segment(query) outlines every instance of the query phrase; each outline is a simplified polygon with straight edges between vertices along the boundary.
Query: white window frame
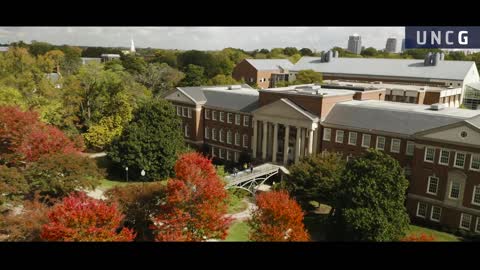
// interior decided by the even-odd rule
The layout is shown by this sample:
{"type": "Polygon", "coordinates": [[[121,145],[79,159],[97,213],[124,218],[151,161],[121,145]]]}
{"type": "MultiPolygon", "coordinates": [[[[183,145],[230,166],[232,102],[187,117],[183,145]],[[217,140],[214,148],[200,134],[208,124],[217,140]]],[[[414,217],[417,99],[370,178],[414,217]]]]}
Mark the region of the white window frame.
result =
{"type": "Polygon", "coordinates": [[[413,156],[414,155],[415,143],[412,141],[407,141],[406,147],[406,151],[405,154],[409,156],[413,156]],[[411,152],[408,150],[411,149],[411,152]],[[411,147],[411,148],[409,147],[410,145],[411,147]]]}
{"type": "Polygon", "coordinates": [[[324,128],[323,139],[325,141],[331,141],[331,132],[332,134],[331,130],[332,132],[331,128],[324,128]],[[328,134],[328,139],[326,135],[328,134]]]}
{"type": "Polygon", "coordinates": [[[383,136],[377,136],[376,141],[376,148],[377,150],[381,150],[383,151],[385,150],[386,142],[386,138],[383,136]],[[379,147],[379,143],[381,137],[383,140],[383,147],[381,148],[379,147]]]}
{"type": "Polygon", "coordinates": [[[475,231],[476,233],[480,233],[480,225],[479,227],[480,223],[480,217],[478,217],[476,218],[475,231]]]}
{"type": "Polygon", "coordinates": [[[215,152],[215,147],[213,146],[211,147],[212,153],[212,157],[216,157],[215,152]]]}
{"type": "Polygon", "coordinates": [[[450,159],[451,151],[450,151],[446,149],[441,149],[439,159],[438,164],[443,165],[444,165],[448,166],[449,164],[450,159]],[[448,152],[448,159],[447,163],[442,162],[442,155],[444,152],[448,152]]]}
{"type": "Polygon", "coordinates": [[[219,121],[221,122],[225,122],[225,113],[222,111],[220,111],[219,114],[219,121]]]}
{"type": "Polygon", "coordinates": [[[391,139],[390,152],[393,153],[400,153],[401,149],[401,141],[402,140],[393,138],[391,139]],[[394,144],[395,146],[394,142],[398,142],[398,151],[393,151],[395,150],[394,148],[394,144]]]}
{"type": "Polygon", "coordinates": [[[239,140],[241,140],[240,135],[237,131],[235,134],[235,144],[236,146],[240,146],[241,141],[239,140]]]}
{"type": "Polygon", "coordinates": [[[244,148],[248,148],[248,135],[244,134],[242,138],[242,144],[244,148]]]}
{"type": "Polygon", "coordinates": [[[480,206],[480,202],[475,202],[475,194],[477,191],[477,189],[480,194],[480,185],[475,185],[473,189],[472,198],[471,204],[475,205],[480,206]]]}
{"type": "Polygon", "coordinates": [[[235,114],[235,124],[237,125],[241,125],[241,115],[239,114],[235,114]]]}
{"type": "Polygon", "coordinates": [[[244,122],[243,120],[243,126],[248,127],[249,125],[249,116],[245,115],[243,117],[244,122]]]}
{"type": "Polygon", "coordinates": [[[177,115],[180,116],[182,116],[182,107],[180,106],[176,106],[177,111],[177,115]]]}
{"type": "Polygon", "coordinates": [[[448,196],[449,199],[455,200],[459,200],[461,193],[462,184],[458,182],[454,181],[451,181],[450,184],[448,196]],[[454,183],[458,183],[459,185],[459,187],[458,198],[452,197],[451,196],[453,188],[454,183]]]}
{"type": "Polygon", "coordinates": [[[432,205],[430,215],[430,220],[436,222],[440,222],[442,212],[442,208],[438,206],[432,205]],[[439,215],[438,219],[433,218],[434,209],[436,208],[436,209],[440,209],[439,215]]]}
{"type": "Polygon", "coordinates": [[[227,144],[232,144],[232,133],[229,129],[227,132],[227,144]]]}
{"type": "Polygon", "coordinates": [[[425,147],[424,160],[424,162],[433,163],[434,163],[435,159],[436,149],[433,147],[425,147]],[[433,155],[432,159],[434,160],[428,160],[427,158],[427,154],[429,149],[433,149],[433,155]]]}
{"type": "Polygon", "coordinates": [[[187,117],[188,115],[188,108],[186,107],[182,107],[182,115],[183,117],[187,117]]]}
{"type": "Polygon", "coordinates": [[[219,149],[219,157],[220,159],[224,159],[224,151],[222,151],[226,149],[220,148],[219,149]]]}
{"type": "Polygon", "coordinates": [[[212,110],[212,120],[217,121],[217,111],[212,110]]]}
{"type": "Polygon", "coordinates": [[[373,137],[369,134],[363,134],[362,137],[362,144],[361,146],[366,148],[370,148],[371,146],[371,137],[373,137]],[[367,144],[365,144],[366,139],[364,139],[368,137],[369,138],[369,142],[367,146],[367,144]]]}
{"type": "Polygon", "coordinates": [[[356,132],[349,132],[349,138],[348,143],[349,145],[353,145],[356,146],[357,144],[358,137],[358,133],[356,132]],[[352,144],[352,140],[354,137],[355,142],[353,143],[352,144]]]}
{"type": "Polygon", "coordinates": [[[233,114],[231,113],[227,113],[227,123],[231,124],[232,122],[233,124],[233,119],[232,118],[233,114]]]}
{"type": "Polygon", "coordinates": [[[192,108],[188,108],[187,112],[188,114],[188,118],[192,118],[192,108]]]}
{"type": "Polygon", "coordinates": [[[422,218],[426,218],[428,207],[427,203],[422,202],[418,202],[417,205],[416,216],[422,218]],[[425,215],[423,216],[419,214],[420,206],[421,205],[425,205],[425,215]]]}
{"type": "Polygon", "coordinates": [[[437,195],[438,193],[438,192],[440,181],[439,177],[435,176],[429,176],[428,178],[427,189],[426,193],[432,195],[437,195]],[[436,187],[436,191],[433,193],[434,192],[430,192],[430,186],[433,179],[436,179],[437,181],[436,187]]]}
{"type": "Polygon", "coordinates": [[[209,133],[210,131],[209,127],[205,127],[204,132],[204,136],[206,139],[210,139],[210,134],[209,133]]]}
{"type": "Polygon", "coordinates": [[[210,119],[210,110],[209,109],[205,109],[204,114],[204,118],[208,120],[210,119]]]}
{"type": "Polygon", "coordinates": [[[345,133],[343,130],[336,130],[335,135],[335,142],[338,143],[344,143],[344,139],[345,133]],[[339,134],[342,134],[342,139],[341,141],[337,139],[339,139],[339,134]]]}
{"type": "Polygon", "coordinates": [[[473,171],[480,171],[480,154],[471,154],[470,157],[470,164],[469,169],[473,171]],[[478,158],[479,165],[479,169],[475,168],[472,167],[474,158],[478,158]]]}
{"type": "Polygon", "coordinates": [[[465,164],[467,155],[465,152],[455,152],[455,154],[454,167],[457,168],[463,169],[465,168],[465,164]],[[459,154],[463,154],[464,156],[463,162],[463,166],[458,166],[457,163],[458,156],[459,154]]]}
{"type": "Polygon", "coordinates": [[[189,138],[190,136],[190,130],[188,125],[185,125],[184,132],[185,137],[189,138]]]}
{"type": "Polygon", "coordinates": [[[238,162],[239,160],[239,152],[236,152],[235,150],[234,155],[234,162],[238,162]]]}
{"type": "Polygon", "coordinates": [[[224,138],[225,140],[224,135],[224,130],[222,129],[220,129],[219,134],[219,140],[220,142],[224,142],[224,138]]]}
{"type": "Polygon", "coordinates": [[[227,150],[226,151],[226,157],[228,161],[231,161],[231,151],[227,150]]]}
{"type": "Polygon", "coordinates": [[[472,215],[463,213],[461,213],[460,221],[459,226],[460,229],[469,230],[470,232],[471,228],[472,218],[473,218],[472,215]],[[469,226],[470,227],[464,227],[462,226],[463,220],[465,216],[469,216],[470,217],[469,226]]]}
{"type": "Polygon", "coordinates": [[[216,134],[217,136],[216,132],[216,128],[212,128],[211,131],[212,136],[211,137],[213,141],[217,141],[217,138],[216,134]]]}

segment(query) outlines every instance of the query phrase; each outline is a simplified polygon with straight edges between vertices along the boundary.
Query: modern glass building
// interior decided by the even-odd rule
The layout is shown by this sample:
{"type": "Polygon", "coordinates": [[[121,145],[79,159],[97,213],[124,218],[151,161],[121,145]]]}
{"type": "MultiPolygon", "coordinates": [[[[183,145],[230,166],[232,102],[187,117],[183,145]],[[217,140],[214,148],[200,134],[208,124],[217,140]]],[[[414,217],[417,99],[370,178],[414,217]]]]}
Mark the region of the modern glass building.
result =
{"type": "Polygon", "coordinates": [[[477,83],[471,83],[466,85],[465,90],[464,97],[464,101],[463,103],[467,108],[475,110],[480,109],[480,82],[475,82],[477,83]]]}

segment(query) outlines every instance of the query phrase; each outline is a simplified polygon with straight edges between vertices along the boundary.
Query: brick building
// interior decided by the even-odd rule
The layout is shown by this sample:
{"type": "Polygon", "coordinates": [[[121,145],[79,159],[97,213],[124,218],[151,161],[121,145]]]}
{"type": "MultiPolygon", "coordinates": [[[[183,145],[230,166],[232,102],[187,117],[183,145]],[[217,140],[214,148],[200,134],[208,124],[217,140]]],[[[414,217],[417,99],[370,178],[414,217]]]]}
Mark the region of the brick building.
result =
{"type": "Polygon", "coordinates": [[[232,76],[235,80],[240,81],[243,79],[247,84],[252,85],[256,83],[259,88],[262,89],[271,87],[275,87],[275,82],[282,81],[288,81],[288,71],[293,65],[289,60],[285,59],[245,59],[236,65],[232,73],[232,76]]]}

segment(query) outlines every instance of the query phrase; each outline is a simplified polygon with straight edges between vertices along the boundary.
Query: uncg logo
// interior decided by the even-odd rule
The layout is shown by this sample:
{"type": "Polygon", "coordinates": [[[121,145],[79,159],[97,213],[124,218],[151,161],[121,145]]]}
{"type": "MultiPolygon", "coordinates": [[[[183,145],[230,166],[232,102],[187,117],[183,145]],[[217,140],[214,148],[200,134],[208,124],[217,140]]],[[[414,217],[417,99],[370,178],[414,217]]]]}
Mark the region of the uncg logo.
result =
{"type": "Polygon", "coordinates": [[[405,27],[405,49],[416,48],[480,48],[480,27],[405,27]]]}

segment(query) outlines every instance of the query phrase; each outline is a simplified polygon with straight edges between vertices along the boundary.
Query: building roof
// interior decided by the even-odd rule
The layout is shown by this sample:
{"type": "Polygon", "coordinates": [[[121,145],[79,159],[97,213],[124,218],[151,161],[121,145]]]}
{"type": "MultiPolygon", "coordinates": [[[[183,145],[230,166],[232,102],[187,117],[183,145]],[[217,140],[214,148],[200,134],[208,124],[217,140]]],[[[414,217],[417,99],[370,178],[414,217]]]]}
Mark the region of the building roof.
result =
{"type": "Polygon", "coordinates": [[[0,46],[0,52],[6,52],[10,49],[9,48],[8,46],[0,46]]]}
{"type": "Polygon", "coordinates": [[[479,129],[480,129],[480,115],[475,117],[474,117],[467,120],[465,121],[476,127],[479,129]]]}
{"type": "Polygon", "coordinates": [[[269,92],[286,94],[295,95],[320,96],[324,97],[348,95],[352,95],[356,92],[346,89],[332,89],[327,86],[323,87],[319,85],[311,84],[303,84],[301,85],[295,85],[284,87],[273,88],[263,89],[259,91],[265,92],[269,92]]]}
{"type": "Polygon", "coordinates": [[[475,83],[470,83],[466,85],[477,90],[480,90],[480,82],[473,82],[475,83]]]}
{"type": "Polygon", "coordinates": [[[101,54],[101,57],[107,57],[114,58],[118,58],[121,56],[118,54],[101,54]]]}
{"type": "Polygon", "coordinates": [[[341,80],[324,80],[322,84],[326,89],[330,86],[337,86],[348,87],[345,89],[349,89],[349,87],[362,89],[363,91],[368,90],[384,89],[389,90],[404,90],[420,92],[440,92],[445,90],[458,89],[454,88],[431,86],[413,85],[409,84],[389,83],[377,82],[379,83],[369,82],[352,82],[341,80]]]}
{"type": "Polygon", "coordinates": [[[463,80],[472,66],[476,63],[472,61],[453,61],[445,60],[441,61],[435,66],[424,66],[424,60],[416,59],[391,59],[369,58],[334,58],[327,62],[322,62],[320,57],[302,57],[290,70],[295,71],[311,69],[318,72],[351,75],[376,76],[393,77],[402,77],[426,79],[440,79],[463,80]]]}
{"type": "Polygon", "coordinates": [[[412,135],[419,132],[451,124],[466,120],[473,121],[473,124],[479,124],[480,111],[462,109],[448,108],[438,111],[430,110],[430,106],[424,105],[390,102],[386,101],[368,100],[361,101],[355,100],[337,103],[326,117],[323,123],[361,129],[407,135],[412,135]]]}
{"type": "Polygon", "coordinates": [[[246,61],[252,65],[255,69],[260,70],[279,70],[280,68],[289,70],[289,69],[293,67],[293,64],[287,59],[245,59],[246,61]]]}
{"type": "Polygon", "coordinates": [[[259,92],[248,85],[246,84],[234,86],[231,90],[229,86],[212,86],[190,87],[177,87],[185,93],[197,103],[202,103],[207,106],[236,111],[250,112],[258,107],[258,100],[259,92]]]}

